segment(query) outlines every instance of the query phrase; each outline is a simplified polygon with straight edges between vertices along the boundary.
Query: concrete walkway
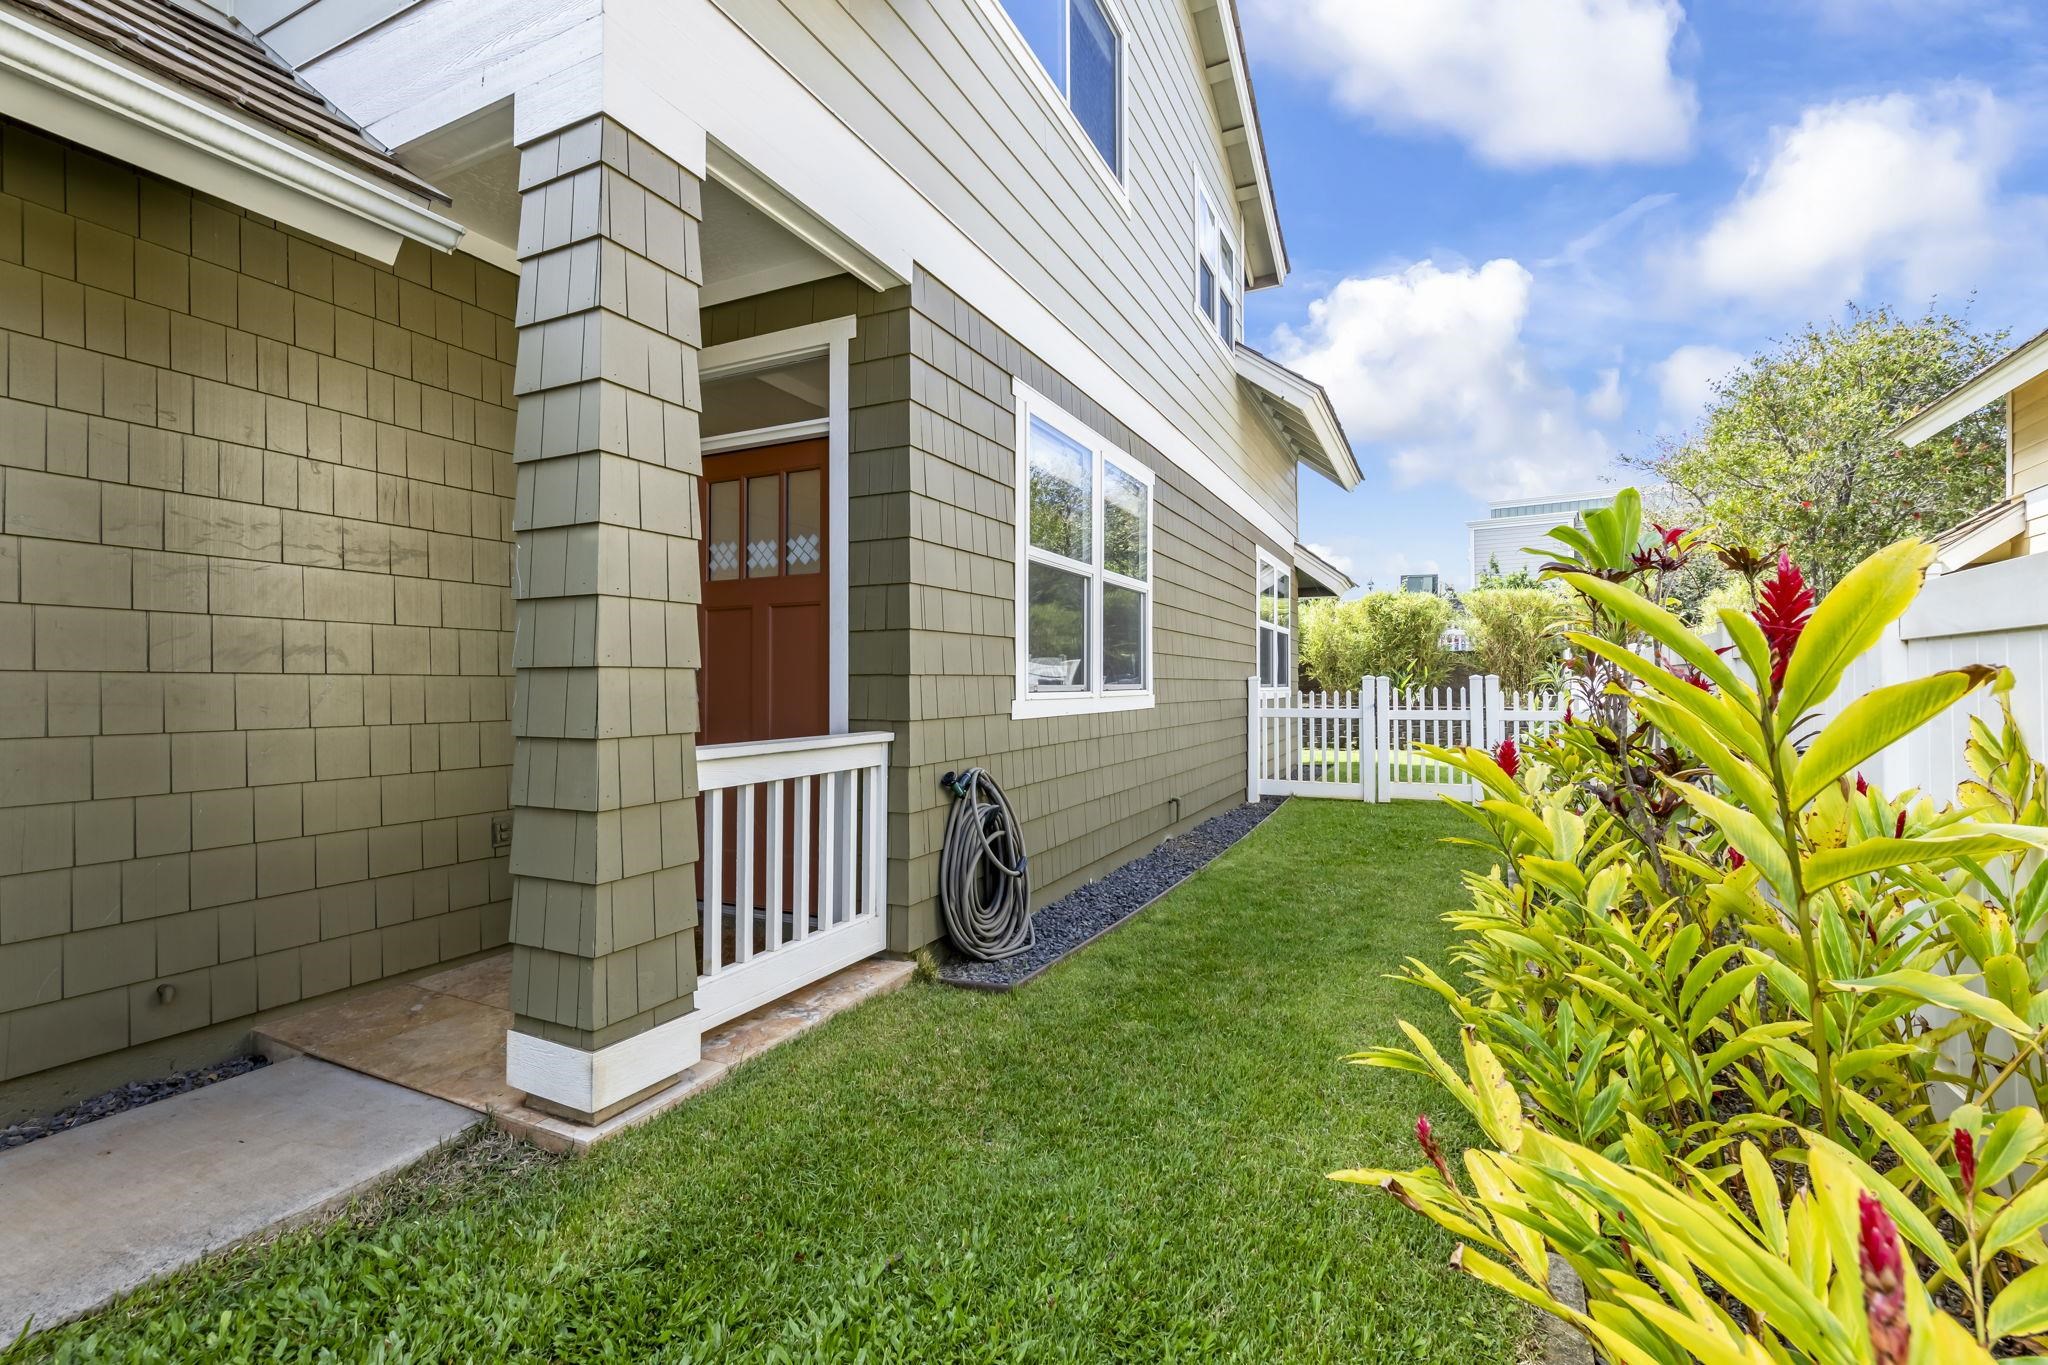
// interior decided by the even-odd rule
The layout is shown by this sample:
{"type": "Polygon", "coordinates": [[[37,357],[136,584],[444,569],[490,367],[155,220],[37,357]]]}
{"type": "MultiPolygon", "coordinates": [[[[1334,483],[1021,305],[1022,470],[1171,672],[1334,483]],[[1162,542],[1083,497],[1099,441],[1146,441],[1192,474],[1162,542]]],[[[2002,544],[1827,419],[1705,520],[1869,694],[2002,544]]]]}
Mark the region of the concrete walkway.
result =
{"type": "Polygon", "coordinates": [[[37,1328],[54,1325],[245,1238],[315,1215],[416,1161],[464,1132],[479,1116],[466,1108],[310,1058],[296,1058],[145,1107],[134,1109],[0,1154],[0,1347],[15,1339],[31,1316],[37,1328]]]}

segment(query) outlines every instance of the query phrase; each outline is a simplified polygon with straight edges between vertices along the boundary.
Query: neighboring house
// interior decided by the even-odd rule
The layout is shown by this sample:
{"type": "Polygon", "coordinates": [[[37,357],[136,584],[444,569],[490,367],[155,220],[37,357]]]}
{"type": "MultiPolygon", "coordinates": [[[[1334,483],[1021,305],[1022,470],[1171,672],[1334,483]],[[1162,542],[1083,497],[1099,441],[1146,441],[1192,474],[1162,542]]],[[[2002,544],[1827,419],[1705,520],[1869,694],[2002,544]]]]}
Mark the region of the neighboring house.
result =
{"type": "Polygon", "coordinates": [[[2004,403],[2007,422],[2006,498],[1937,537],[1937,559],[1932,571],[1940,574],[2048,551],[2048,331],[2020,344],[1917,414],[1886,438],[1906,448],[1919,446],[1973,413],[1993,404],[2004,403]]]}
{"type": "Polygon", "coordinates": [[[1289,680],[1294,597],[1339,577],[1296,545],[1298,468],[1352,487],[1360,475],[1325,393],[1241,343],[1241,291],[1280,284],[1288,267],[1231,0],[251,0],[0,0],[0,1030],[0,1110],[223,1054],[264,1014],[511,945],[510,1082],[539,1104],[584,1121],[616,1111],[693,1064],[704,1029],[866,955],[934,942],[945,771],[986,766],[1017,804],[1041,901],[1246,798],[1247,679],[1289,680]]]}
{"type": "Polygon", "coordinates": [[[1441,595],[1443,587],[1441,575],[1434,573],[1403,574],[1400,579],[1400,591],[1424,593],[1432,595],[1441,595]]]}
{"type": "Polygon", "coordinates": [[[1551,529],[1567,521],[1581,526],[1584,514],[1611,504],[1610,494],[1582,493],[1533,498],[1508,499],[1490,503],[1487,518],[1468,521],[1471,585],[1476,586],[1490,574],[1511,575],[1520,570],[1538,573],[1550,557],[1529,553],[1527,547],[1538,545],[1551,529]]]}

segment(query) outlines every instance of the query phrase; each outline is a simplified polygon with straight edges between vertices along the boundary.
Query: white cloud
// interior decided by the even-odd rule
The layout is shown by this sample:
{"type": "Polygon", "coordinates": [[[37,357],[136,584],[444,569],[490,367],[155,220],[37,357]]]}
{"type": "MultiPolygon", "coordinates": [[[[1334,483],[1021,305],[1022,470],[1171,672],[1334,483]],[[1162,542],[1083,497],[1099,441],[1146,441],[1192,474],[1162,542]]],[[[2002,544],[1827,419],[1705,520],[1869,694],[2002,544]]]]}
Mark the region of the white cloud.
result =
{"type": "Polygon", "coordinates": [[[1279,328],[1273,341],[1276,358],[1326,386],[1352,439],[1389,447],[1388,466],[1404,486],[1447,477],[1480,498],[1542,493],[1587,485],[1611,455],[1605,439],[1583,426],[1575,394],[1544,379],[1533,364],[1522,339],[1533,277],[1518,262],[1500,258],[1477,268],[1445,270],[1426,260],[1394,274],[1344,279],[1313,304],[1303,328],[1279,328]]]}
{"type": "Polygon", "coordinates": [[[1251,0],[1250,17],[1290,63],[1329,82],[1342,106],[1391,126],[1446,131],[1466,141],[1481,159],[1507,167],[1654,160],[1676,157],[1688,148],[1698,105],[1693,84],[1674,73],[1671,57],[1686,18],[1677,0],[1330,0],[1251,0]]]}
{"type": "Polygon", "coordinates": [[[1627,406],[1628,396],[1620,382],[1619,368],[1606,368],[1599,371],[1599,384],[1586,396],[1585,407],[1590,416],[1603,421],[1612,421],[1621,417],[1627,406]]]}
{"type": "Polygon", "coordinates": [[[1712,345],[1694,344],[1679,347],[1654,367],[1661,403],[1667,416],[1681,423],[1692,423],[1714,396],[1714,384],[1742,364],[1744,357],[1736,352],[1712,345]]]}
{"type": "Polygon", "coordinates": [[[1957,282],[1992,249],[1999,177],[2010,153],[2005,119],[1994,98],[1979,91],[1957,91],[1925,99],[1899,93],[1808,108],[1795,126],[1776,131],[1770,157],[1753,168],[1742,191],[1697,242],[1684,272],[1709,291],[1771,303],[1793,297],[1833,302],[1857,293],[1875,273],[1894,275],[1905,294],[1931,293],[1957,282]]]}

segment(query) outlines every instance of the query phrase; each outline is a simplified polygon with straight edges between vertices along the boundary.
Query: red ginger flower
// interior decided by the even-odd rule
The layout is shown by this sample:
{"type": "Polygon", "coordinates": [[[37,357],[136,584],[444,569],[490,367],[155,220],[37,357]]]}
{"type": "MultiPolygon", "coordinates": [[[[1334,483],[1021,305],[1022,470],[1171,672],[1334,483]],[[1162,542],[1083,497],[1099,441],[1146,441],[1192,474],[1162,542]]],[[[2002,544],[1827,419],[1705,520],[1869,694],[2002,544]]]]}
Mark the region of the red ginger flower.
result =
{"type": "Polygon", "coordinates": [[[1772,661],[1771,684],[1774,697],[1781,686],[1787,665],[1812,614],[1816,599],[1798,567],[1781,551],[1776,572],[1771,579],[1761,585],[1753,618],[1761,630],[1769,647],[1772,661]]]}
{"type": "Polygon", "coordinates": [[[1494,751],[1493,756],[1497,764],[1508,778],[1512,779],[1516,777],[1519,769],[1519,751],[1512,736],[1504,739],[1494,751]]]}
{"type": "Polygon", "coordinates": [[[1896,1226],[1879,1201],[1866,1190],[1859,1192],[1860,1265],[1868,1327],[1873,1356],[1878,1365],[1904,1365],[1910,1352],[1910,1330],[1905,1306],[1903,1256],[1896,1226]]]}
{"type": "Polygon", "coordinates": [[[1427,1158],[1448,1186],[1453,1183],[1447,1163],[1434,1136],[1433,1126],[1425,1114],[1418,1114],[1415,1129],[1418,1142],[1427,1158]]]}
{"type": "Polygon", "coordinates": [[[1859,772],[1856,777],[1856,790],[1858,795],[1866,795],[1870,789],[1864,776],[1859,772]]]}
{"type": "Polygon", "coordinates": [[[1973,1136],[1967,1129],[1956,1128],[1952,1137],[1958,1169],[1966,1192],[1974,1192],[1976,1186],[1977,1162],[1973,1136]]]}
{"type": "Polygon", "coordinates": [[[1731,847],[1726,850],[1728,867],[1732,870],[1739,870],[1746,865],[1746,859],[1740,851],[1731,847]]]}
{"type": "Polygon", "coordinates": [[[1906,830],[1908,811],[1903,809],[1898,812],[1893,838],[1902,838],[1906,830]]]}

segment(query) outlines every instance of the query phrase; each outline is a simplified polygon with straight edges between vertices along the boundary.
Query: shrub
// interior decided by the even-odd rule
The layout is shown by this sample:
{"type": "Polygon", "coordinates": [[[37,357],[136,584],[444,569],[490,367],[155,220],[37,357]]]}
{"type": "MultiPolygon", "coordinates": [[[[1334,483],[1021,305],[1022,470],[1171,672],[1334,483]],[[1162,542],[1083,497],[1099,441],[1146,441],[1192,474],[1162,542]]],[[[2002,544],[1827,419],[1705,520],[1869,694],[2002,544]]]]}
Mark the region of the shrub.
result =
{"type": "Polygon", "coordinates": [[[1499,676],[1505,690],[1522,693],[1554,682],[1563,641],[1559,631],[1570,611],[1568,600],[1550,588],[1484,588],[1464,594],[1461,600],[1471,619],[1474,662],[1479,672],[1499,676]]]}
{"type": "Polygon", "coordinates": [[[1460,806],[1499,865],[1471,877],[1451,979],[1416,961],[1410,978],[1446,1001],[1462,1027],[1462,1066],[1453,1066],[1405,1023],[1409,1047],[1372,1047],[1351,1060],[1434,1075],[1479,1122],[1493,1149],[1466,1153],[1462,1183],[1430,1141],[1419,1169],[1338,1173],[1382,1188],[1462,1237],[1461,1267],[1569,1319],[1619,1361],[1981,1360],[1989,1349],[2036,1351],[2048,1326],[2048,1130],[2040,1114],[2048,1024],[2047,778],[2012,722],[1973,725],[1968,754],[1975,778],[1947,805],[1919,792],[1884,793],[1857,766],[1984,687],[2009,688],[2010,675],[1971,666],[1835,701],[1844,672],[1911,604],[1932,549],[1912,540],[1871,555],[1816,605],[1796,566],[1659,527],[1646,538],[1632,492],[1579,529],[1560,528],[1558,574],[1583,605],[1583,627],[1568,634],[1582,673],[1574,718],[1524,749],[1434,751],[1476,780],[1483,798],[1460,806]],[[1734,647],[1720,655],[1659,603],[1661,578],[1710,551],[1748,584],[1756,609],[1719,613],[1734,647]],[[1542,1267],[1553,1253],[1580,1270],[1591,1307],[1578,1315],[1551,1301],[1542,1267]]]}
{"type": "Polygon", "coordinates": [[[1433,594],[1381,592],[1346,602],[1306,602],[1301,605],[1298,651],[1305,686],[1332,691],[1355,689],[1363,677],[1385,675],[1406,688],[1440,685],[1450,675],[1451,659],[1440,640],[1453,615],[1449,602],[1433,594]]]}

